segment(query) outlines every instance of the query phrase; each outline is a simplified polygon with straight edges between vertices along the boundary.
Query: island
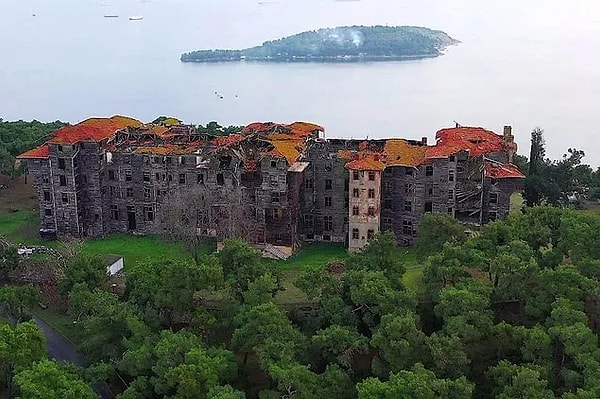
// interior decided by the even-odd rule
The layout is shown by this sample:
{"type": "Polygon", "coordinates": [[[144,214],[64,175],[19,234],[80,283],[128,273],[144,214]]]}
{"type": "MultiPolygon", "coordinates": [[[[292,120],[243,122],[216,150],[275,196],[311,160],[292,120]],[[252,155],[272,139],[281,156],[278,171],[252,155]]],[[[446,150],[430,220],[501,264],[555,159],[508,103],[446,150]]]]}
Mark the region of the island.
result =
{"type": "Polygon", "coordinates": [[[259,46],[238,50],[200,50],[182,54],[181,62],[201,62],[250,61],[284,62],[327,61],[335,62],[354,61],[377,61],[428,58],[442,55],[445,48],[460,42],[442,31],[412,26],[342,26],[344,27],[328,28],[304,32],[276,40],[268,41],[259,46]]]}

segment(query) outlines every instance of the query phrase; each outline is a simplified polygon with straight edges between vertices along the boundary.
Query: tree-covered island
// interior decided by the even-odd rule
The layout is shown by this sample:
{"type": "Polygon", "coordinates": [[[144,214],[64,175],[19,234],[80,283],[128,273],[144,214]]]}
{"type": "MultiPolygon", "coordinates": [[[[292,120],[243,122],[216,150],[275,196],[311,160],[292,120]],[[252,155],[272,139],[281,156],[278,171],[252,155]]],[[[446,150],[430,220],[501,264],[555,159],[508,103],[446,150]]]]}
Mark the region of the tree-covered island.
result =
{"type": "Polygon", "coordinates": [[[421,27],[405,26],[396,27],[380,26],[347,26],[343,27],[321,29],[314,31],[308,31],[276,40],[266,42],[259,46],[238,50],[200,50],[182,54],[181,62],[215,62],[249,60],[254,61],[288,62],[321,61],[397,60],[436,57],[443,54],[443,49],[460,42],[444,32],[421,27]]]}

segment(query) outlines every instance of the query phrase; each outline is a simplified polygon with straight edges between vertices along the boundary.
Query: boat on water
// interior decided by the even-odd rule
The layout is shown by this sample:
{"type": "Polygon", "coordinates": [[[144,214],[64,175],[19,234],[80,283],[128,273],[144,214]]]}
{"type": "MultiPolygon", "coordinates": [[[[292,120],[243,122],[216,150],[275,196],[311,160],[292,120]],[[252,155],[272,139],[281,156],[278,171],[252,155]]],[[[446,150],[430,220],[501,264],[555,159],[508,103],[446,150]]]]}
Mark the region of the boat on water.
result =
{"type": "Polygon", "coordinates": [[[141,20],[144,18],[141,16],[130,16],[129,19],[131,21],[136,21],[141,20]]]}
{"type": "Polygon", "coordinates": [[[103,16],[106,18],[118,18],[119,16],[120,15],[112,14],[108,14],[103,16]]]}

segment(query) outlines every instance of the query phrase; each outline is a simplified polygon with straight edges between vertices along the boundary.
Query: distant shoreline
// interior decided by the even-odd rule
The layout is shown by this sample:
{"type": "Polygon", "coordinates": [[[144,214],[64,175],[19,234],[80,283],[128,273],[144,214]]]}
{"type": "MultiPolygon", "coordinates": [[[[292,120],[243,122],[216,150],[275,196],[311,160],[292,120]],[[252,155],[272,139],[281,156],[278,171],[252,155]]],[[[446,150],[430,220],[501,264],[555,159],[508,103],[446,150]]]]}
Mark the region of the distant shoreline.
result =
{"type": "Polygon", "coordinates": [[[326,57],[297,57],[265,58],[247,58],[225,59],[196,60],[181,61],[185,63],[228,63],[237,62],[260,63],[349,63],[372,62],[399,61],[417,60],[435,58],[445,53],[439,54],[396,56],[366,56],[362,57],[356,56],[326,57]]]}

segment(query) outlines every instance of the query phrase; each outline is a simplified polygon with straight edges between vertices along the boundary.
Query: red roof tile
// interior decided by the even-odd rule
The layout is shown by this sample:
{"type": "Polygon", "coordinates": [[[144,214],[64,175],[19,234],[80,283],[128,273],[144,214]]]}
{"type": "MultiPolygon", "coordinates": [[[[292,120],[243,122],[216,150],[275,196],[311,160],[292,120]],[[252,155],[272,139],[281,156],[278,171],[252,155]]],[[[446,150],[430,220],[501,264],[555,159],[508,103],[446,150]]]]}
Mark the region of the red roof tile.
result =
{"type": "Polygon", "coordinates": [[[345,167],[349,169],[357,170],[381,171],[385,169],[385,165],[380,159],[380,154],[369,154],[367,155],[361,156],[345,164],[345,167]]]}
{"type": "Polygon", "coordinates": [[[490,131],[479,127],[458,127],[456,128],[442,129],[436,133],[436,137],[437,141],[436,145],[428,148],[425,154],[425,158],[444,158],[454,154],[462,150],[469,150],[471,156],[478,156],[486,153],[500,151],[503,149],[503,137],[490,131]]]}
{"type": "Polygon", "coordinates": [[[485,176],[490,177],[495,179],[514,178],[519,178],[521,179],[525,177],[519,170],[515,165],[507,163],[508,164],[501,164],[489,161],[485,161],[485,176]]]}
{"type": "Polygon", "coordinates": [[[54,133],[52,138],[47,143],[66,144],[74,144],[83,141],[100,141],[112,137],[116,131],[124,128],[128,126],[141,126],[141,122],[132,118],[121,116],[115,116],[108,118],[89,118],[77,124],[59,129],[54,133]]]}
{"type": "Polygon", "coordinates": [[[44,145],[37,147],[17,156],[17,159],[27,159],[38,158],[45,159],[49,157],[49,147],[46,143],[44,145]]]}

